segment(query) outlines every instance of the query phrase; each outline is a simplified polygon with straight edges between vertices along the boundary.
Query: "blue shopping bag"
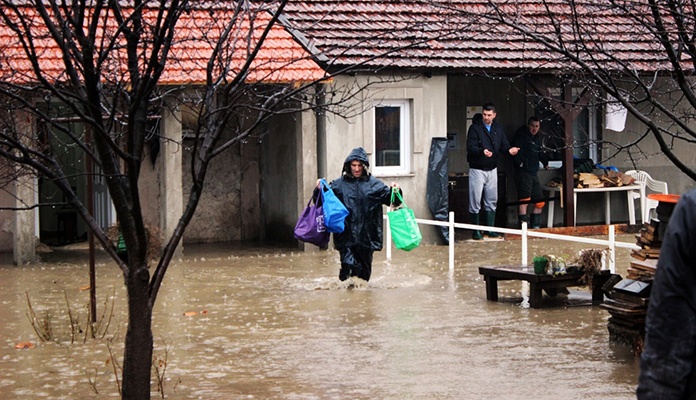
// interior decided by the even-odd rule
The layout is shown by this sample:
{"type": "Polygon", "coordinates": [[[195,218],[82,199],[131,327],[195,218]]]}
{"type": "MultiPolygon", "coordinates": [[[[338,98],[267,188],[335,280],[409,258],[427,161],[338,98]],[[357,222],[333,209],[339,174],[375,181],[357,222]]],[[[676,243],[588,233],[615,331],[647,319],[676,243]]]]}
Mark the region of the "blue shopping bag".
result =
{"type": "Polygon", "coordinates": [[[324,215],[324,223],[327,231],[331,233],[339,233],[343,232],[345,225],[345,218],[348,216],[349,212],[340,200],[338,199],[333,191],[325,180],[321,179],[322,206],[324,215]]]}

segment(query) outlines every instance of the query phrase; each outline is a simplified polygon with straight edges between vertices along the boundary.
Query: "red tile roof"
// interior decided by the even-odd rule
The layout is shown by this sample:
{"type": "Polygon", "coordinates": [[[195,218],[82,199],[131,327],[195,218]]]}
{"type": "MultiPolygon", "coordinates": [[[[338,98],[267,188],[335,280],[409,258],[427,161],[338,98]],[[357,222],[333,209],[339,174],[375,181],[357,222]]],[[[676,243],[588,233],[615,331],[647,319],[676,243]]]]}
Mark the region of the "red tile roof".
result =
{"type": "MultiPolygon", "coordinates": [[[[503,12],[508,13],[508,21],[517,26],[527,27],[530,33],[556,41],[556,27],[561,32],[565,44],[589,61],[589,53],[611,64],[611,59],[601,56],[599,50],[606,50],[619,61],[638,71],[651,71],[668,68],[664,52],[651,34],[632,18],[645,16],[646,10],[634,11],[632,17],[609,7],[609,2],[598,0],[575,0],[579,26],[583,32],[581,41],[573,24],[568,0],[392,0],[370,1],[348,0],[304,0],[290,2],[286,7],[287,24],[304,33],[307,44],[319,49],[322,61],[335,68],[361,64],[372,70],[388,67],[461,71],[485,71],[515,72],[537,70],[548,72],[562,70],[569,66],[569,62],[517,30],[495,21],[495,12],[491,4],[497,4],[503,12]]],[[[633,7],[641,7],[640,0],[625,3],[633,7]]]]}
{"type": "MultiPolygon", "coordinates": [[[[217,7],[204,10],[195,10],[183,13],[176,29],[174,43],[163,75],[160,84],[200,84],[206,81],[206,66],[224,26],[233,18],[234,10],[227,8],[217,7]]],[[[281,25],[277,24],[271,30],[252,66],[247,82],[283,83],[321,79],[325,74],[309,55],[281,25]]],[[[11,30],[6,21],[0,20],[0,80],[17,83],[37,81],[31,63],[22,48],[17,35],[11,30]]],[[[38,64],[49,81],[66,81],[62,53],[54,42],[48,38],[48,30],[33,6],[19,8],[30,24],[38,56],[38,64]]],[[[246,60],[249,47],[245,40],[251,25],[253,29],[252,44],[258,41],[271,16],[264,11],[251,16],[247,15],[235,28],[235,32],[231,34],[230,47],[222,54],[221,59],[230,59],[229,64],[220,63],[217,70],[229,66],[231,71],[228,75],[233,77],[246,60]]],[[[112,52],[105,64],[104,73],[107,79],[121,80],[119,76],[126,73],[125,49],[119,52],[112,52]]],[[[156,17],[156,10],[145,10],[145,19],[152,22],[156,17]]],[[[115,32],[116,22],[112,17],[108,22],[108,32],[115,32]]],[[[7,6],[1,6],[9,13],[7,6]]]]}

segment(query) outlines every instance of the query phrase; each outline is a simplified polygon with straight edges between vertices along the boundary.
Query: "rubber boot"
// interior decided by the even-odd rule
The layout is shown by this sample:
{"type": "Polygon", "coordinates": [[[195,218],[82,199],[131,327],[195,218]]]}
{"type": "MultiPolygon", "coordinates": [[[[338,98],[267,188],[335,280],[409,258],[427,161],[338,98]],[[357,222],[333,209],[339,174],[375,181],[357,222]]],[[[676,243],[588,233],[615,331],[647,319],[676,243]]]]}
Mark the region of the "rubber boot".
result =
{"type": "MultiPolygon", "coordinates": [[[[495,226],[495,221],[496,211],[485,211],[485,221],[484,225],[491,226],[491,227],[495,226]]],[[[491,238],[498,238],[502,236],[498,233],[494,232],[485,232],[486,235],[491,238]]]]}
{"type": "Polygon", "coordinates": [[[541,226],[541,221],[542,215],[540,214],[533,214],[535,213],[531,214],[531,228],[534,229],[539,229],[541,226]]]}
{"type": "MultiPolygon", "coordinates": [[[[470,211],[469,215],[470,223],[474,225],[478,225],[480,224],[479,213],[471,213],[470,211]]],[[[472,233],[472,239],[475,240],[482,240],[483,236],[480,230],[473,230],[472,233]]]]}
{"type": "Polygon", "coordinates": [[[529,216],[526,214],[522,215],[518,215],[519,227],[522,228],[522,223],[525,222],[526,222],[529,228],[529,216]]]}

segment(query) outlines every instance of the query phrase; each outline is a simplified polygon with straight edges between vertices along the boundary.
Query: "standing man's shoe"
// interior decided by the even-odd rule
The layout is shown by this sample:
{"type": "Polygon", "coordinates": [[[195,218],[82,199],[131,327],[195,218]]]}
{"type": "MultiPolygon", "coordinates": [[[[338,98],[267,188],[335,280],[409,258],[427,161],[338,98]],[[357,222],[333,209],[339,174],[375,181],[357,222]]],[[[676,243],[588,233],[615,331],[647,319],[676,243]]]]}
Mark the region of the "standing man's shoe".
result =
{"type": "Polygon", "coordinates": [[[539,229],[541,226],[541,221],[542,215],[540,214],[531,214],[531,228],[534,229],[539,229]]]}
{"type": "MultiPolygon", "coordinates": [[[[491,226],[491,227],[495,226],[495,221],[496,211],[485,211],[485,220],[484,225],[491,226]]],[[[501,237],[501,234],[494,232],[492,232],[488,231],[490,232],[485,232],[486,235],[491,238],[497,238],[501,237]]]]}
{"type": "MultiPolygon", "coordinates": [[[[473,213],[469,213],[470,224],[476,225],[480,225],[479,213],[473,213]]],[[[475,240],[482,240],[483,236],[480,230],[473,230],[472,233],[472,239],[475,240]]]]}
{"type": "Polygon", "coordinates": [[[529,228],[529,216],[526,214],[522,215],[518,215],[519,226],[520,230],[522,227],[522,223],[524,222],[528,223],[527,224],[529,228]]]}

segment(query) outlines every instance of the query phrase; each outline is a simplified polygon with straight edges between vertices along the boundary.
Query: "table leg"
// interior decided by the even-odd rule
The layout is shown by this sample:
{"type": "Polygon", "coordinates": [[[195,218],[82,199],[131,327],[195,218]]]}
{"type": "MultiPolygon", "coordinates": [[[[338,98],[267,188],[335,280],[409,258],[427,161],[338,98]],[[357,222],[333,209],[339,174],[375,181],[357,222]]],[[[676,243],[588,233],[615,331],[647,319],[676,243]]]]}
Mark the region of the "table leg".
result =
{"type": "MultiPolygon", "coordinates": [[[[635,208],[633,196],[634,192],[631,190],[627,191],[626,190],[627,197],[627,201],[629,217],[629,224],[631,225],[635,225],[636,221],[635,216],[635,208]]],[[[641,213],[643,209],[641,207],[641,213]]]]}
{"type": "Polygon", "coordinates": [[[610,226],[611,222],[610,199],[610,192],[605,192],[605,224],[610,226]]]}
{"type": "Polygon", "coordinates": [[[573,209],[574,215],[574,226],[577,226],[577,210],[578,206],[577,201],[577,192],[573,191],[574,201],[574,205],[573,203],[574,211],[573,209]]]}
{"type": "MultiPolygon", "coordinates": [[[[626,190],[626,200],[628,203],[628,222],[631,226],[636,224],[636,206],[634,201],[633,200],[633,192],[632,190],[628,190],[627,192],[626,190]]],[[[641,211],[643,210],[641,207],[641,211]]]]}
{"type": "Polygon", "coordinates": [[[640,193],[640,199],[641,213],[642,223],[644,224],[649,221],[649,216],[646,212],[645,208],[646,206],[646,202],[645,185],[641,184],[639,189],[640,193]]]}
{"type": "Polygon", "coordinates": [[[496,278],[488,276],[485,277],[486,289],[486,294],[487,300],[492,301],[498,301],[498,295],[497,278],[496,278]]]}
{"type": "MultiPolygon", "coordinates": [[[[547,227],[549,228],[553,227],[554,220],[555,202],[556,204],[555,195],[553,201],[549,201],[548,213],[547,218],[547,227]]],[[[549,191],[548,193],[548,197],[550,198],[554,192],[549,191]]]]}
{"type": "Polygon", "coordinates": [[[531,283],[530,284],[530,290],[529,303],[531,308],[540,308],[542,303],[542,290],[537,284],[531,283]]]}

